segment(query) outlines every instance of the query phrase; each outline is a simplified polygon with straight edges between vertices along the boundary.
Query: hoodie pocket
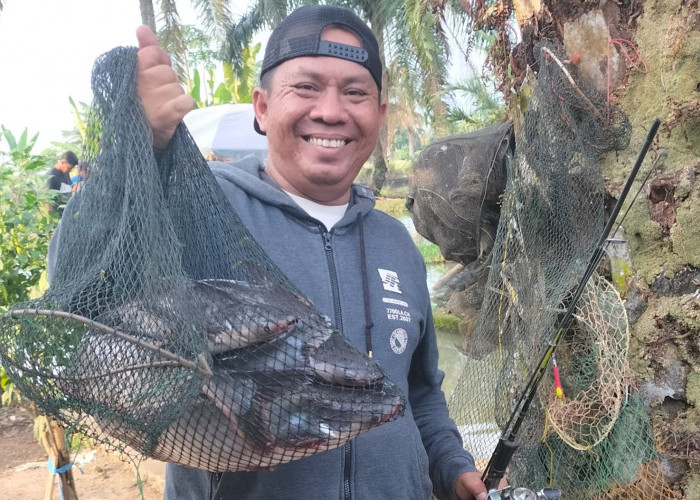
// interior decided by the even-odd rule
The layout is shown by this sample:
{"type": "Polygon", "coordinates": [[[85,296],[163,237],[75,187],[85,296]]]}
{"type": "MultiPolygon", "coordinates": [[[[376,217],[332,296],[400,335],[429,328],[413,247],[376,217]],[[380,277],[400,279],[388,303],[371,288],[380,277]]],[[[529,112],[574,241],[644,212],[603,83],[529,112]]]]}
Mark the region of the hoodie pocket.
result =
{"type": "Polygon", "coordinates": [[[413,471],[414,475],[413,477],[420,478],[424,494],[423,498],[430,498],[432,491],[432,483],[429,476],[429,461],[418,430],[414,426],[415,432],[412,433],[414,444],[414,451],[416,459],[412,462],[415,470],[413,471]]]}

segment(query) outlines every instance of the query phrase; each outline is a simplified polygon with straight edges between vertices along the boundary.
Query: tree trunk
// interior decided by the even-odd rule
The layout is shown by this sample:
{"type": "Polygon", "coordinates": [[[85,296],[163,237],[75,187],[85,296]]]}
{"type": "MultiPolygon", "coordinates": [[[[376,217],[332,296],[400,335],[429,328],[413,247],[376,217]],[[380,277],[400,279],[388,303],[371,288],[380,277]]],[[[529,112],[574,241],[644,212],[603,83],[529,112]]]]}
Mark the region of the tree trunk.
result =
{"type": "MultiPolygon", "coordinates": [[[[379,194],[386,178],[388,153],[387,145],[388,133],[388,129],[385,122],[379,130],[379,139],[372,155],[372,162],[373,166],[371,187],[376,196],[379,194]]],[[[381,22],[373,15],[373,11],[369,9],[370,22],[371,26],[375,27],[374,31],[377,38],[382,64],[382,81],[381,102],[387,103],[388,97],[388,86],[389,84],[384,56],[384,40],[383,31],[381,28],[381,22]]]]}
{"type": "Polygon", "coordinates": [[[372,156],[372,163],[373,165],[371,186],[375,196],[379,195],[385,181],[388,168],[383,154],[383,149],[381,146],[381,141],[379,141],[372,156]]]}
{"type": "MultiPolygon", "coordinates": [[[[630,146],[624,151],[607,155],[602,161],[608,198],[615,199],[639,152],[654,118],[661,118],[662,124],[638,178],[642,178],[653,165],[652,176],[625,219],[624,232],[628,241],[628,261],[613,271],[624,299],[631,331],[628,361],[637,379],[631,386],[637,386],[650,416],[656,448],[666,484],[686,495],[700,491],[700,433],[696,424],[700,419],[700,218],[700,142],[700,11],[697,3],[657,1],[601,2],[595,11],[575,0],[514,3],[517,10],[527,6],[537,11],[516,12],[524,39],[535,45],[540,27],[546,24],[563,27],[562,36],[569,57],[577,63],[580,73],[626,112],[632,126],[630,146]],[[575,26],[579,32],[569,38],[566,33],[575,26]]],[[[522,55],[524,42],[512,53],[522,55]]],[[[512,68],[525,68],[516,61],[512,68]]]]}
{"type": "Polygon", "coordinates": [[[432,122],[435,137],[444,137],[449,135],[449,129],[447,121],[447,108],[442,99],[442,90],[445,86],[445,79],[439,75],[432,75],[427,84],[429,88],[428,94],[432,96],[431,103],[433,117],[432,122]]]}
{"type": "Polygon", "coordinates": [[[141,19],[143,24],[149,26],[154,33],[157,33],[156,29],[154,8],[152,0],[139,0],[140,6],[141,15],[141,19]]]}
{"type": "MultiPolygon", "coordinates": [[[[634,40],[641,58],[634,63],[642,72],[633,69],[626,85],[620,89],[620,104],[632,123],[633,133],[630,146],[624,153],[606,158],[603,172],[610,180],[610,190],[615,195],[620,174],[628,172],[654,118],[662,119],[662,126],[644,168],[649,169],[653,160],[658,160],[651,179],[630,214],[624,226],[631,252],[631,272],[627,277],[625,296],[632,326],[630,362],[638,377],[641,391],[649,408],[657,447],[668,483],[685,491],[687,498],[700,491],[700,433],[696,424],[700,419],[700,304],[698,300],[700,285],[700,185],[696,180],[700,167],[700,15],[697,4],[682,7],[683,3],[646,0],[643,15],[638,17],[634,40]]],[[[612,41],[611,47],[630,49],[625,41],[612,41]]]]}

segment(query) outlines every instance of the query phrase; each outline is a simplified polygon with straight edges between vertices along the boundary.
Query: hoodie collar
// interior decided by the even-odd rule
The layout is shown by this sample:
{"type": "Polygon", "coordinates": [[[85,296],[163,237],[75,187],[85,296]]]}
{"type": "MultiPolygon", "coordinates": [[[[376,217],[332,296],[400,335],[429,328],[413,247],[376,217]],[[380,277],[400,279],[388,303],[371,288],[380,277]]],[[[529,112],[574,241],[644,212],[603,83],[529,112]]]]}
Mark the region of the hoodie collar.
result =
{"type": "MultiPolygon", "coordinates": [[[[256,158],[251,156],[243,159],[231,162],[210,162],[210,167],[215,176],[226,181],[234,184],[242,190],[264,202],[277,207],[283,210],[297,214],[306,214],[298,206],[265,172],[265,166],[256,158]]],[[[355,223],[359,213],[365,215],[373,209],[375,204],[375,198],[372,190],[362,184],[352,184],[351,189],[351,194],[348,208],[344,216],[335,226],[336,228],[355,223]]]]}

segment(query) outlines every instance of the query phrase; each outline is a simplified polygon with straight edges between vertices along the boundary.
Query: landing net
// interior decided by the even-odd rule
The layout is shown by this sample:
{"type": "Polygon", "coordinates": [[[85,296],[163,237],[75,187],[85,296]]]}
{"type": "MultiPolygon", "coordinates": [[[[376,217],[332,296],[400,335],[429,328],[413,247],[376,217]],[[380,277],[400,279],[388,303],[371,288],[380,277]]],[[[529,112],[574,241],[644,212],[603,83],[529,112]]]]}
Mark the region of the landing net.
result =
{"type": "Polygon", "coordinates": [[[128,453],[213,471],[232,471],[265,468],[337,447],[361,433],[400,416],[406,399],[375,362],[344,339],[271,261],[234,213],[185,127],[180,125],[169,147],[157,161],[152,148],[150,128],[136,90],[136,48],[117,48],[96,60],[92,81],[94,99],[83,157],[92,167],[86,184],[65,208],[58,237],[51,243],[57,248],[57,261],[51,273],[50,289],[39,299],[16,305],[0,318],[0,362],[23,395],[74,432],[128,453]]]}

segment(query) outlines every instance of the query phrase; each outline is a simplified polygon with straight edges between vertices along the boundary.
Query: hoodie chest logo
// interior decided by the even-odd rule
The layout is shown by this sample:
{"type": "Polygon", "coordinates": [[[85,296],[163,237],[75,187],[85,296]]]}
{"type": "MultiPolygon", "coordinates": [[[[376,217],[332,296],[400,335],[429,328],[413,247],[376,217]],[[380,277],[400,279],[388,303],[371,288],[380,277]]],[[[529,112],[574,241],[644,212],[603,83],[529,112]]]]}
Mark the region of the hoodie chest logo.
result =
{"type": "Polygon", "coordinates": [[[377,270],[380,276],[382,282],[383,288],[386,291],[402,294],[400,287],[400,284],[398,276],[396,272],[390,270],[380,269],[378,268],[377,270]]]}
{"type": "Polygon", "coordinates": [[[393,352],[397,354],[402,354],[406,348],[408,341],[408,335],[406,331],[401,328],[396,328],[392,333],[390,337],[390,346],[393,352]]]}

